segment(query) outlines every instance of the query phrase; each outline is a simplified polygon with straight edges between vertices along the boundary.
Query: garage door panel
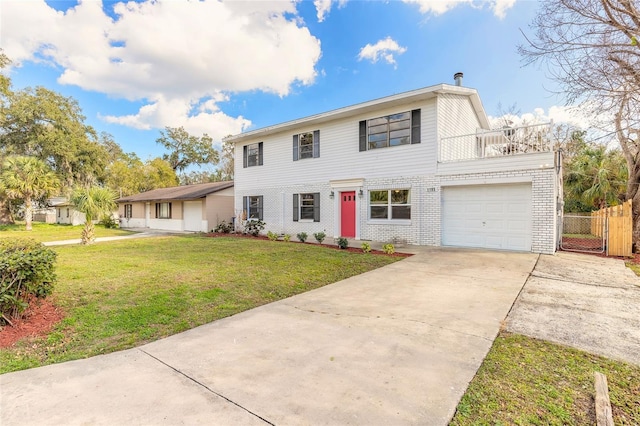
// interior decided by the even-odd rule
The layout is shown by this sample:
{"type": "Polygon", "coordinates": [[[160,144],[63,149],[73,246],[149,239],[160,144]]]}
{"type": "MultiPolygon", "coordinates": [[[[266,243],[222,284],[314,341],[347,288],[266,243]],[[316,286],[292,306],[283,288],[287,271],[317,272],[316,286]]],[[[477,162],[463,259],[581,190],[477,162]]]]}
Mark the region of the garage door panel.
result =
{"type": "Polygon", "coordinates": [[[531,184],[510,184],[508,185],[486,185],[451,187],[444,187],[442,194],[442,245],[527,251],[531,251],[531,184]]]}

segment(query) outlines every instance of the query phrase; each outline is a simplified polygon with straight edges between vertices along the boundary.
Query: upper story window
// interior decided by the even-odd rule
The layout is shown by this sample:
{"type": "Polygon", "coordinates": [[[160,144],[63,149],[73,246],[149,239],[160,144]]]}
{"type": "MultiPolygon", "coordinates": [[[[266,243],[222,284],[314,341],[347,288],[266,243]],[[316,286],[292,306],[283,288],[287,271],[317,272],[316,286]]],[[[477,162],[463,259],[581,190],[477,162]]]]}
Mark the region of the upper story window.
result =
{"type": "Polygon", "coordinates": [[[128,219],[132,218],[132,204],[125,204],[124,207],[124,217],[128,219]]]}
{"type": "Polygon", "coordinates": [[[303,221],[307,220],[316,222],[320,221],[320,193],[302,193],[300,194],[293,194],[293,221],[303,221]]]}
{"type": "Polygon", "coordinates": [[[370,212],[369,219],[395,220],[402,219],[406,220],[411,219],[411,211],[410,190],[406,189],[393,189],[391,190],[374,190],[369,192],[370,205],[369,206],[370,212]]]}
{"type": "Polygon", "coordinates": [[[419,109],[366,120],[360,121],[359,126],[359,139],[360,151],[363,151],[400,145],[420,143],[420,134],[421,116],[420,109],[419,109]]]}
{"type": "Polygon", "coordinates": [[[249,167],[263,165],[263,142],[252,144],[243,146],[243,168],[249,167]]]}
{"type": "Polygon", "coordinates": [[[169,202],[164,202],[160,203],[155,203],[155,217],[158,219],[170,219],[171,217],[171,203],[169,202]]]}
{"type": "Polygon", "coordinates": [[[316,129],[316,131],[298,134],[293,136],[293,160],[297,161],[301,159],[314,158],[318,158],[320,155],[319,146],[320,148],[320,131],[316,129]]]}
{"type": "Polygon", "coordinates": [[[247,220],[255,219],[256,220],[263,220],[263,196],[243,196],[243,209],[247,220]]]}

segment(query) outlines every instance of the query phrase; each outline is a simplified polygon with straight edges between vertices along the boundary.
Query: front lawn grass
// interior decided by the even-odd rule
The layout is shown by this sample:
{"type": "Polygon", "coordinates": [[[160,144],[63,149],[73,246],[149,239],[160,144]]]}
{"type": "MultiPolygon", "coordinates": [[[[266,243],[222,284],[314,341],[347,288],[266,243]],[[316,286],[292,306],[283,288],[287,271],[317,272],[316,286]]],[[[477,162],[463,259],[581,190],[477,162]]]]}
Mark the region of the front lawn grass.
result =
{"type": "MultiPolygon", "coordinates": [[[[6,225],[0,225],[0,238],[30,238],[40,242],[45,242],[67,240],[80,239],[84,225],[75,226],[63,224],[49,224],[34,222],[32,231],[26,231],[24,222],[17,222],[16,224],[6,225]]],[[[95,229],[96,237],[122,236],[134,234],[133,232],[121,229],[108,229],[97,223],[95,229]]]]}
{"type": "Polygon", "coordinates": [[[52,295],[56,303],[67,313],[67,317],[46,337],[26,339],[9,348],[0,350],[0,373],[92,356],[133,347],[274,301],[332,283],[397,261],[397,257],[348,252],[315,245],[229,237],[213,238],[198,236],[175,236],[116,241],[88,246],[64,246],[54,248],[59,254],[57,264],[58,281],[52,295]]]}
{"type": "Polygon", "coordinates": [[[599,371],[607,376],[614,421],[615,425],[640,425],[640,367],[616,361],[552,343],[509,333],[502,333],[497,339],[459,404],[451,425],[595,425],[595,403],[594,372],[599,371]]]}

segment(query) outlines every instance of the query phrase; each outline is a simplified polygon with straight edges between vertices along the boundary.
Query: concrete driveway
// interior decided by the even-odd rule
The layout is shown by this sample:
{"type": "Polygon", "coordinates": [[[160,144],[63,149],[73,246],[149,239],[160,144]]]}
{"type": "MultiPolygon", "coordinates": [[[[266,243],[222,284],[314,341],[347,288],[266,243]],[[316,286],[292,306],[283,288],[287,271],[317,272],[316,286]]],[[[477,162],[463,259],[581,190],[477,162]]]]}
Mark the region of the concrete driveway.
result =
{"type": "Polygon", "coordinates": [[[553,256],[541,256],[532,274],[509,316],[506,330],[570,346],[596,354],[640,365],[640,279],[620,260],[576,253],[560,252],[553,256]]]}
{"type": "Polygon", "coordinates": [[[18,424],[226,424],[329,425],[446,425],[495,338],[502,323],[538,259],[538,255],[467,250],[425,249],[408,259],[310,292],[244,312],[135,349],[0,376],[0,422],[3,426],[18,424]]]}

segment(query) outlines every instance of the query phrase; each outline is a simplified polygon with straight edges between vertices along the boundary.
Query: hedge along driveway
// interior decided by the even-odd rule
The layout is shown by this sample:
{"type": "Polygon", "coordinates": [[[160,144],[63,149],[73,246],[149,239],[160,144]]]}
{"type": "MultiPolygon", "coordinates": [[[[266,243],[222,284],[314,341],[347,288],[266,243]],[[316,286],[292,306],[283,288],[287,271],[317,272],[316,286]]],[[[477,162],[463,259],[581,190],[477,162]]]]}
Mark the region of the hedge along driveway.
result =
{"type": "Polygon", "coordinates": [[[360,253],[351,253],[315,245],[237,238],[211,238],[196,236],[174,236],[110,242],[87,246],[72,246],[58,247],[58,280],[52,297],[68,316],[46,337],[27,340],[0,351],[0,373],[101,354],[132,347],[264,304],[315,288],[392,263],[400,258],[360,253]]]}

